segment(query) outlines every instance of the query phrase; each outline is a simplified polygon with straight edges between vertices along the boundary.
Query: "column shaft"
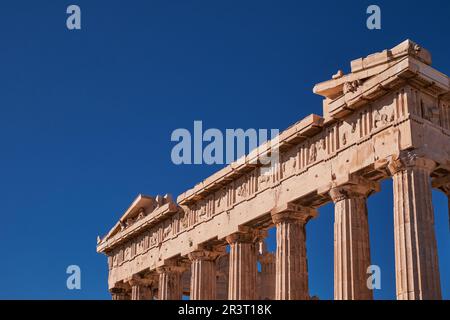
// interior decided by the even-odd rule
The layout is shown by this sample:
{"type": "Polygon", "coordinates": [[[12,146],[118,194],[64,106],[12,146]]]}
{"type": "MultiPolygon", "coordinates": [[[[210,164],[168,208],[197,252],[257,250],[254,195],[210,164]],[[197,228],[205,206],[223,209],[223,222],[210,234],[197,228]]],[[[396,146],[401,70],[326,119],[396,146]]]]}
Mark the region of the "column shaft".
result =
{"type": "Polygon", "coordinates": [[[308,275],[306,253],[305,232],[304,225],[295,221],[284,221],[276,224],[276,239],[277,243],[276,258],[276,300],[303,300],[308,299],[308,275]]]}
{"type": "Polygon", "coordinates": [[[366,195],[359,193],[352,193],[343,188],[332,189],[330,193],[335,203],[334,244],[334,296],[335,300],[369,300],[373,298],[372,290],[368,288],[367,281],[368,277],[367,270],[371,263],[370,254],[368,216],[366,202],[366,195]]]}
{"type": "Polygon", "coordinates": [[[403,300],[428,299],[441,299],[441,292],[437,250],[434,227],[434,217],[431,192],[430,175],[433,164],[423,159],[416,159],[414,165],[405,165],[393,167],[394,210],[394,229],[395,249],[396,283],[397,299],[403,300]]]}
{"type": "Polygon", "coordinates": [[[216,265],[214,259],[215,258],[211,253],[204,251],[200,251],[198,252],[194,252],[188,255],[192,262],[191,267],[191,279],[190,300],[212,300],[216,299],[216,265]]]}
{"type": "Polygon", "coordinates": [[[216,263],[217,274],[216,291],[216,299],[219,300],[227,300],[228,298],[228,288],[229,280],[228,276],[229,272],[229,255],[228,253],[224,253],[223,255],[217,258],[216,263]]]}
{"type": "Polygon", "coordinates": [[[145,285],[141,284],[133,284],[131,287],[131,300],[151,300],[152,298],[152,293],[151,288],[145,285]]]}
{"type": "Polygon", "coordinates": [[[276,256],[276,266],[275,299],[280,300],[305,300],[309,299],[308,279],[308,270],[306,248],[306,237],[305,226],[308,220],[316,215],[316,211],[313,209],[289,204],[283,207],[272,210],[272,218],[276,226],[276,239],[277,243],[276,256]]]}
{"type": "Polygon", "coordinates": [[[164,267],[158,270],[159,274],[159,288],[158,292],[160,300],[182,300],[181,270],[175,270],[171,268],[164,267]]]}
{"type": "Polygon", "coordinates": [[[266,252],[261,257],[260,255],[259,260],[261,267],[261,271],[259,275],[260,287],[259,299],[264,300],[271,300],[275,299],[276,265],[275,260],[275,256],[271,253],[266,252]]]}
{"type": "Polygon", "coordinates": [[[256,288],[257,266],[257,258],[254,237],[252,234],[235,234],[227,237],[227,239],[230,245],[229,278],[229,285],[228,300],[252,300],[256,299],[256,288]]]}

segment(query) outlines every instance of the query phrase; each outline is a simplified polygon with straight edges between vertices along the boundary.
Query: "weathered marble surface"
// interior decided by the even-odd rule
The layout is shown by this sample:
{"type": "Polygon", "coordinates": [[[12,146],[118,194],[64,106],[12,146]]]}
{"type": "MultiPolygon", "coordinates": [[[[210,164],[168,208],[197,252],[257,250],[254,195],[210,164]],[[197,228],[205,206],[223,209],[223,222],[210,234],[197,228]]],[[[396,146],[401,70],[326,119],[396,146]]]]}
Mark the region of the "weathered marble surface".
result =
{"type": "Polygon", "coordinates": [[[408,40],[393,48],[352,61],[350,74],[336,73],[332,79],[316,85],[313,92],[323,96],[323,116],[311,115],[299,121],[281,133],[276,144],[267,143],[245,157],[214,174],[173,200],[169,195],[153,197],[140,195],[106,236],[98,239],[97,251],[108,256],[109,286],[113,299],[179,299],[184,292],[195,299],[227,298],[236,299],[270,298],[283,299],[309,299],[305,225],[317,208],[331,201],[335,203],[335,299],[372,299],[372,294],[365,285],[365,272],[370,261],[366,198],[376,191],[381,180],[393,177],[394,187],[393,215],[394,219],[397,293],[398,299],[437,299],[441,298],[431,193],[432,186],[450,195],[450,78],[432,68],[430,52],[408,40]],[[273,261],[258,254],[258,245],[265,230],[273,226],[277,227],[277,251],[273,261]],[[268,151],[279,151],[280,161],[267,170],[257,161],[268,151]],[[266,264],[258,273],[256,266],[258,259],[266,264]],[[229,244],[231,248],[229,256],[223,249],[229,244]],[[191,277],[190,288],[182,281],[191,277]],[[256,288],[263,288],[262,293],[256,294],[256,288]],[[205,258],[202,249],[209,252],[205,258]]]}

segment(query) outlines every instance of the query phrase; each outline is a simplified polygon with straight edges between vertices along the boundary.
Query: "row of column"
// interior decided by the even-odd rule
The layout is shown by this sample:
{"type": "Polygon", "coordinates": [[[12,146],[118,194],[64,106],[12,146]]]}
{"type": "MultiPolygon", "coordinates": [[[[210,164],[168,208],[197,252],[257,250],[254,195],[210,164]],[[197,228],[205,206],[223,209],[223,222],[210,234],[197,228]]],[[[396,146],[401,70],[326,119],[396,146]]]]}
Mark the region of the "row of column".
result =
{"type": "MultiPolygon", "coordinates": [[[[389,165],[388,169],[393,177],[394,211],[395,270],[396,276],[396,295],[398,300],[436,300],[441,298],[440,278],[434,224],[434,214],[432,202],[430,175],[436,165],[433,161],[418,157],[415,153],[407,152],[393,158],[389,165]]],[[[378,188],[370,182],[364,182],[360,180],[358,184],[343,186],[331,189],[330,194],[335,206],[334,243],[334,280],[335,284],[334,293],[335,299],[372,299],[372,292],[367,285],[367,268],[371,265],[370,258],[368,219],[366,201],[369,194],[378,188]]]]}
{"type": "MultiPolygon", "coordinates": [[[[317,214],[315,209],[286,203],[284,207],[275,208],[271,213],[276,229],[276,253],[274,258],[266,254],[258,254],[257,244],[264,238],[265,234],[250,228],[244,228],[226,238],[230,248],[229,257],[228,296],[229,300],[252,300],[262,298],[285,300],[305,300],[309,299],[305,224],[317,214]],[[265,291],[263,295],[257,295],[257,265],[258,257],[261,264],[260,291],[265,291]]],[[[393,177],[394,193],[394,227],[396,286],[397,299],[441,299],[441,294],[437,250],[434,228],[433,208],[431,198],[430,174],[434,168],[434,162],[407,153],[390,161],[389,169],[393,177]]],[[[366,203],[368,195],[378,190],[378,186],[369,181],[359,178],[344,185],[335,186],[328,192],[335,205],[334,240],[334,298],[338,300],[368,300],[373,298],[372,293],[367,284],[367,269],[371,264],[369,238],[368,213],[366,203]]],[[[195,300],[210,300],[216,298],[216,266],[215,259],[223,253],[211,248],[203,248],[189,254],[191,269],[190,299],[195,300]]],[[[182,299],[181,274],[185,269],[175,264],[158,268],[159,278],[159,299],[182,299]]],[[[131,299],[137,299],[152,294],[147,291],[133,286],[131,299]]],[[[119,292],[115,297],[124,298],[123,292],[119,292]]]]}

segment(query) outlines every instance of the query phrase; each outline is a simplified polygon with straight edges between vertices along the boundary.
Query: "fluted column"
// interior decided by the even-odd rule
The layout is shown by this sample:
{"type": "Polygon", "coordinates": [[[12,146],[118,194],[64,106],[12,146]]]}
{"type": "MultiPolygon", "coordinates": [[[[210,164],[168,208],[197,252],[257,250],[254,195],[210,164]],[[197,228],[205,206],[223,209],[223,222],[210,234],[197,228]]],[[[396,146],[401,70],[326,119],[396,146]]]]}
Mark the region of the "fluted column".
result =
{"type": "Polygon", "coordinates": [[[276,226],[276,240],[277,244],[276,255],[276,266],[275,299],[280,300],[305,300],[309,299],[308,279],[308,272],[306,248],[306,240],[305,225],[309,219],[316,215],[316,210],[309,208],[288,204],[285,206],[272,210],[272,219],[276,226]]]}
{"type": "Polygon", "coordinates": [[[216,259],[217,280],[216,285],[216,300],[228,300],[228,290],[229,276],[228,278],[229,270],[229,253],[225,253],[216,259]]]}
{"type": "Polygon", "coordinates": [[[368,288],[367,281],[368,277],[367,270],[371,263],[369,237],[368,214],[366,202],[367,196],[375,187],[368,182],[359,184],[337,187],[330,189],[330,195],[335,205],[334,238],[334,300],[369,300],[373,299],[373,294],[372,290],[368,288]]]}
{"type": "Polygon", "coordinates": [[[252,300],[256,299],[256,288],[257,266],[257,259],[255,243],[257,240],[257,233],[249,228],[248,230],[230,235],[226,239],[230,246],[229,263],[229,275],[228,298],[230,300],[252,300]]]}
{"type": "Polygon", "coordinates": [[[132,284],[131,289],[132,289],[131,294],[131,300],[150,300],[151,295],[150,288],[142,284],[136,283],[134,284],[132,284]]]}
{"type": "Polygon", "coordinates": [[[259,299],[264,300],[271,300],[275,299],[275,291],[276,271],[275,254],[268,252],[263,252],[258,258],[261,266],[260,279],[260,290],[259,299]]]}
{"type": "Polygon", "coordinates": [[[131,300],[153,300],[153,291],[152,289],[154,285],[156,279],[156,275],[149,275],[146,277],[142,277],[138,275],[134,275],[128,282],[131,287],[131,300]]]}
{"type": "Polygon", "coordinates": [[[391,161],[389,168],[393,176],[394,204],[394,229],[395,251],[396,283],[397,299],[403,300],[432,299],[441,299],[440,278],[434,224],[434,215],[432,203],[430,174],[436,165],[433,161],[419,157],[411,151],[400,155],[391,161]]]}
{"type": "Polygon", "coordinates": [[[159,286],[158,290],[159,300],[182,300],[182,289],[181,276],[184,269],[178,266],[164,266],[156,269],[159,275],[159,286]]]}
{"type": "Polygon", "coordinates": [[[216,265],[215,260],[219,254],[215,252],[206,250],[198,250],[189,254],[189,258],[192,262],[191,267],[191,277],[190,300],[212,300],[216,299],[216,265]]]}

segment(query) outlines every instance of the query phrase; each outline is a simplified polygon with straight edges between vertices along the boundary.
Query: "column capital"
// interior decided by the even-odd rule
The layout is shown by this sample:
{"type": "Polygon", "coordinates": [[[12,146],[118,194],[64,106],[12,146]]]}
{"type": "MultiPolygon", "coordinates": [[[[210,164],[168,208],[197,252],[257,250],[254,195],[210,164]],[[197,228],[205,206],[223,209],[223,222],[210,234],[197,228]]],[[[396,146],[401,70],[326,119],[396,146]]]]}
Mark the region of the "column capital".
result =
{"type": "Polygon", "coordinates": [[[422,169],[431,173],[436,166],[436,163],[432,160],[424,157],[418,153],[414,150],[410,151],[401,151],[400,154],[393,156],[388,165],[388,169],[392,175],[396,174],[397,172],[405,170],[409,168],[417,168],[422,169]]]}
{"type": "Polygon", "coordinates": [[[328,192],[330,196],[334,203],[336,203],[343,200],[360,197],[367,197],[373,192],[378,192],[380,189],[379,183],[368,180],[360,176],[352,175],[347,181],[339,183],[334,182],[328,192]]]}
{"type": "Polygon", "coordinates": [[[146,285],[140,280],[142,279],[133,278],[129,280],[128,281],[129,285],[132,286],[142,286],[146,285]]]}
{"type": "Polygon", "coordinates": [[[345,186],[332,187],[334,188],[330,189],[329,194],[334,203],[344,200],[353,198],[362,197],[366,198],[371,192],[376,191],[368,185],[343,185],[345,186]]]}
{"type": "Polygon", "coordinates": [[[290,203],[286,203],[286,204],[276,207],[271,210],[272,221],[276,224],[286,221],[294,221],[306,223],[312,218],[317,217],[317,210],[313,208],[294,204],[290,203]]]}
{"type": "Polygon", "coordinates": [[[237,243],[235,242],[250,243],[254,243],[258,241],[262,238],[263,238],[266,233],[264,231],[244,226],[240,226],[239,231],[229,235],[226,237],[226,241],[230,244],[237,243]]]}
{"type": "Polygon", "coordinates": [[[200,249],[189,253],[188,256],[191,261],[196,260],[202,260],[213,261],[218,257],[224,253],[225,252],[218,250],[214,250],[200,249]]]}
{"type": "Polygon", "coordinates": [[[156,277],[158,275],[153,275],[153,274],[145,276],[146,277],[139,275],[136,274],[125,280],[130,286],[137,286],[135,285],[144,286],[151,286],[156,280],[157,282],[156,277]]]}
{"type": "Polygon", "coordinates": [[[187,269],[186,266],[180,264],[176,261],[169,260],[171,261],[166,262],[166,264],[162,266],[156,268],[156,272],[159,274],[166,273],[181,273],[185,271],[187,269]]]}

